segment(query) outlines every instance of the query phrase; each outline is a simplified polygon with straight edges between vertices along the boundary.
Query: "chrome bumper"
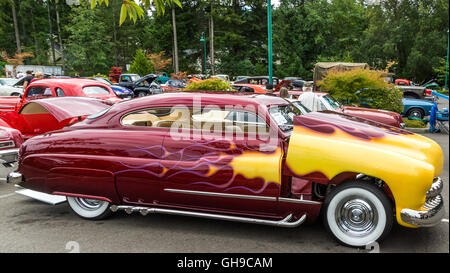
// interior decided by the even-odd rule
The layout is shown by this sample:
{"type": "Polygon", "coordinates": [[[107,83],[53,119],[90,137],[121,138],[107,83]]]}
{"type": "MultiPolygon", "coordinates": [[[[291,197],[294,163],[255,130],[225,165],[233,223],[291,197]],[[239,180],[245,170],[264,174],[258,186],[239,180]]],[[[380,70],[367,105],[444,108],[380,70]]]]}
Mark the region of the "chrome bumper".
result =
{"type": "Polygon", "coordinates": [[[18,184],[22,182],[23,181],[23,177],[21,173],[16,172],[12,172],[8,174],[6,182],[9,183],[14,184],[18,184]]]}
{"type": "Polygon", "coordinates": [[[17,161],[18,154],[19,150],[19,148],[15,148],[13,149],[9,149],[0,151],[0,163],[6,164],[4,163],[9,163],[17,161]]]}
{"type": "Polygon", "coordinates": [[[426,201],[423,207],[424,210],[414,210],[405,208],[401,210],[401,219],[406,223],[421,227],[429,227],[437,225],[441,220],[444,216],[445,212],[444,203],[442,196],[440,194],[443,188],[443,182],[441,178],[437,177],[434,181],[430,189],[426,193],[426,201]]]}

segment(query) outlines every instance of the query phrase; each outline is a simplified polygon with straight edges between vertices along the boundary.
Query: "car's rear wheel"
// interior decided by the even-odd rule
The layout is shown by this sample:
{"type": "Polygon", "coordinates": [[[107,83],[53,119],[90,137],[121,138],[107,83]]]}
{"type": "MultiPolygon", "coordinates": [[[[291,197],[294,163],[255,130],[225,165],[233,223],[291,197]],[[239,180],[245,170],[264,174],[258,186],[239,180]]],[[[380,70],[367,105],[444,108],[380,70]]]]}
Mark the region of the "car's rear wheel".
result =
{"type": "Polygon", "coordinates": [[[94,220],[98,220],[103,219],[107,217],[112,213],[110,209],[110,203],[105,201],[85,198],[75,197],[67,197],[67,200],[72,211],[80,217],[85,219],[94,220]]]}
{"type": "Polygon", "coordinates": [[[357,181],[349,181],[335,187],[335,189],[326,197],[324,205],[324,222],[327,229],[337,241],[344,245],[356,247],[363,247],[373,242],[381,240],[389,233],[393,223],[393,213],[392,204],[383,191],[373,184],[367,182],[357,181]]]}
{"type": "Polygon", "coordinates": [[[418,118],[423,119],[425,115],[424,111],[418,108],[413,108],[409,110],[407,114],[408,117],[414,117],[418,118]]]}

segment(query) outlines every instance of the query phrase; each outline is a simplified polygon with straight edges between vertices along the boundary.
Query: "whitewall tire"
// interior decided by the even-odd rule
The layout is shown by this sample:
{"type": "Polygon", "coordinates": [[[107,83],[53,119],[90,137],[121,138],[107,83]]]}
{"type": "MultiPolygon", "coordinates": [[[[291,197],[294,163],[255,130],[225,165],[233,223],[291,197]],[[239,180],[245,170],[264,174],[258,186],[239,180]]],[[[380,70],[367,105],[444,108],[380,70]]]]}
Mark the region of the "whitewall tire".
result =
{"type": "Polygon", "coordinates": [[[91,199],[75,197],[67,197],[68,203],[73,212],[82,218],[87,219],[94,220],[98,220],[103,219],[107,217],[111,214],[110,203],[105,201],[91,199]]]}
{"type": "Polygon", "coordinates": [[[393,211],[391,202],[382,190],[375,185],[367,182],[359,181],[349,181],[339,185],[326,197],[324,205],[324,222],[327,229],[336,240],[342,244],[355,247],[363,247],[373,242],[382,240],[390,231],[393,223],[393,211]]]}

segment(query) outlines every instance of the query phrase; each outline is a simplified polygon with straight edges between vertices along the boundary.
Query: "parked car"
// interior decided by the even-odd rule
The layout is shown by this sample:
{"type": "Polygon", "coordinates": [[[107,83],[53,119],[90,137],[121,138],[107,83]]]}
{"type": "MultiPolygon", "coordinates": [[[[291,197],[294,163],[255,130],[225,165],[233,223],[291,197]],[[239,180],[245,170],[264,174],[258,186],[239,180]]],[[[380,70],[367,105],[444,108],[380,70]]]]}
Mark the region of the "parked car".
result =
{"type": "Polygon", "coordinates": [[[158,76],[158,78],[156,80],[157,83],[162,84],[166,83],[170,78],[171,77],[169,77],[167,72],[162,72],[162,74],[158,76]]]}
{"type": "Polygon", "coordinates": [[[236,76],[235,80],[233,81],[239,81],[246,78],[251,77],[249,76],[236,76]]]}
{"type": "Polygon", "coordinates": [[[96,77],[92,79],[103,83],[104,83],[108,85],[112,88],[114,92],[119,98],[126,99],[130,99],[134,97],[134,92],[127,88],[113,83],[108,79],[101,77],[96,77]]]}
{"type": "MultiPolygon", "coordinates": [[[[234,84],[239,84],[243,83],[248,84],[252,84],[265,86],[269,84],[269,77],[267,76],[253,76],[251,77],[247,77],[243,79],[234,81],[234,84]]],[[[277,86],[279,82],[279,79],[276,77],[272,77],[273,82],[273,86],[277,86]]]]}
{"type": "MultiPolygon", "coordinates": [[[[390,111],[360,107],[342,105],[326,92],[311,92],[293,91],[289,91],[289,98],[298,100],[305,106],[312,111],[334,111],[357,117],[364,118],[373,121],[400,128],[404,128],[405,124],[400,114],[390,111]]],[[[279,95],[279,91],[273,94],[279,95]]]]}
{"type": "Polygon", "coordinates": [[[224,80],[224,81],[229,82],[230,81],[230,77],[228,75],[222,74],[217,74],[219,75],[214,75],[210,77],[213,78],[218,78],[224,80]]]}
{"type": "Polygon", "coordinates": [[[429,116],[432,108],[434,104],[433,102],[426,100],[411,99],[407,98],[403,98],[404,110],[402,113],[403,116],[410,117],[410,116],[415,117],[422,119],[427,116],[429,116]]]}
{"type": "Polygon", "coordinates": [[[247,92],[261,94],[265,94],[268,92],[265,86],[252,84],[240,83],[233,83],[231,86],[233,90],[237,91],[238,92],[247,92]]]}
{"type": "Polygon", "coordinates": [[[437,225],[445,215],[441,193],[442,187],[443,153],[439,145],[430,139],[407,131],[336,112],[314,112],[303,114],[286,100],[275,96],[255,95],[210,94],[193,92],[181,92],[156,95],[119,103],[72,126],[27,140],[19,151],[18,169],[8,175],[7,181],[28,189],[49,194],[66,196],[69,206],[78,216],[88,219],[101,219],[118,210],[124,210],[128,213],[161,213],[271,225],[281,227],[296,227],[304,223],[315,221],[321,211],[328,231],[342,244],[361,247],[387,236],[395,220],[406,228],[437,225]]]}
{"type": "Polygon", "coordinates": [[[127,88],[133,91],[135,97],[141,97],[151,95],[158,94],[163,92],[163,88],[162,88],[155,82],[159,75],[153,74],[149,74],[142,77],[136,74],[122,74],[120,78],[119,86],[120,85],[127,88]],[[126,80],[132,80],[131,82],[126,80]]]}
{"type": "Polygon", "coordinates": [[[23,94],[23,84],[18,84],[19,80],[10,78],[0,78],[0,96],[19,96],[23,94]]]}
{"type": "Polygon", "coordinates": [[[122,100],[117,96],[109,85],[94,80],[75,78],[62,78],[60,79],[44,79],[32,82],[26,89],[23,96],[17,97],[0,97],[0,113],[3,111],[17,111],[20,109],[27,103],[34,100],[52,97],[63,97],[67,96],[86,97],[90,97],[109,101],[115,103],[122,100]]]}
{"type": "Polygon", "coordinates": [[[83,120],[86,116],[94,114],[109,107],[112,103],[102,100],[92,98],[80,97],[60,97],[56,98],[50,98],[30,101],[15,111],[8,111],[0,112],[0,130],[5,130],[9,132],[6,128],[14,129],[21,133],[23,139],[28,139],[34,136],[59,129],[83,120]]]}
{"type": "MultiPolygon", "coordinates": [[[[186,81],[179,79],[169,79],[165,84],[161,84],[160,86],[164,91],[171,90],[180,90],[185,88],[187,84],[186,81]]],[[[193,80],[195,78],[193,78],[189,80],[193,80]]],[[[196,81],[195,79],[194,81],[196,81]]]]}
{"type": "Polygon", "coordinates": [[[432,93],[431,95],[432,90],[424,87],[418,86],[395,85],[396,89],[397,88],[403,92],[403,97],[405,98],[420,99],[432,100],[434,99],[432,93]]]}
{"type": "Polygon", "coordinates": [[[19,131],[8,127],[8,124],[1,119],[0,120],[0,162],[3,166],[7,167],[11,167],[11,163],[17,161],[17,157],[20,146],[24,141],[20,132],[19,131]]]}
{"type": "Polygon", "coordinates": [[[118,84],[131,90],[133,90],[135,83],[135,82],[141,78],[141,76],[137,74],[121,74],[119,78],[119,80],[118,84]]]}

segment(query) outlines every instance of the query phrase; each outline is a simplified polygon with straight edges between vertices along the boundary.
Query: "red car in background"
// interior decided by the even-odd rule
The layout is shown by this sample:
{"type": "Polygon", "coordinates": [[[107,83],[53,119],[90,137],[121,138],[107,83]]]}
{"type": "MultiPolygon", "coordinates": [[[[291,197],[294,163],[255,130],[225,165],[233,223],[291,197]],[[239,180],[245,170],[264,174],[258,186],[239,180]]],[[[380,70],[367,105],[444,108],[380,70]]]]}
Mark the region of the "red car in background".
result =
{"type": "Polygon", "coordinates": [[[38,99],[53,97],[89,97],[109,101],[113,103],[119,102],[121,100],[114,92],[111,87],[106,84],[94,80],[73,78],[63,78],[59,79],[45,79],[34,81],[27,87],[24,93],[21,97],[0,97],[0,111],[17,111],[28,102],[38,99]]]}
{"type": "MultiPolygon", "coordinates": [[[[80,97],[61,97],[59,98],[50,98],[31,101],[27,103],[22,107],[16,111],[8,111],[0,112],[0,130],[12,136],[19,134],[25,139],[51,131],[58,130],[82,120],[87,116],[97,113],[111,106],[113,103],[104,100],[100,100],[92,98],[80,97]],[[9,129],[15,129],[13,132],[9,129]]],[[[20,147],[21,142],[17,140],[18,142],[20,147]]]]}

